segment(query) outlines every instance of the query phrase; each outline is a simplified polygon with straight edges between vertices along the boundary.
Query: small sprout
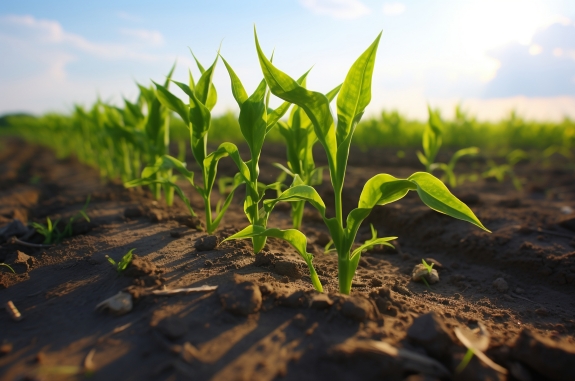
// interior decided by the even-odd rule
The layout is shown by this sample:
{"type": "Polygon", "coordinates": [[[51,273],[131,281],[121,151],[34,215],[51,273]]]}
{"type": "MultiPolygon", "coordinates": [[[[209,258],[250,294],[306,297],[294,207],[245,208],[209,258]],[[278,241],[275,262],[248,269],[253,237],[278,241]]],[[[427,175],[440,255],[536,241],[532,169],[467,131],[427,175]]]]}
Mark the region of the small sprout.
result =
{"type": "Polygon", "coordinates": [[[428,274],[431,274],[433,268],[434,262],[433,264],[432,262],[430,266],[425,260],[426,259],[422,259],[422,263],[424,267],[425,267],[428,272],[428,274]]]}
{"type": "Polygon", "coordinates": [[[119,262],[114,261],[112,258],[107,255],[106,256],[107,260],[115,267],[118,274],[120,274],[124,271],[125,271],[128,266],[131,262],[133,258],[133,251],[136,249],[134,248],[129,251],[129,252],[125,254],[119,262]]]}
{"type": "Polygon", "coordinates": [[[46,218],[46,225],[34,222],[31,225],[37,232],[45,237],[43,244],[47,245],[55,243],[59,243],[64,239],[72,236],[73,232],[72,223],[78,218],[83,217],[89,223],[90,219],[86,212],[87,207],[90,201],[90,196],[88,196],[83,208],[76,214],[70,218],[65,226],[63,231],[61,231],[56,227],[60,221],[60,218],[53,223],[49,217],[46,218]]]}
{"type": "Polygon", "coordinates": [[[439,282],[439,276],[437,270],[433,269],[434,263],[429,264],[422,258],[422,263],[415,266],[412,272],[412,280],[416,282],[422,281],[430,290],[430,285],[439,282]]]}
{"type": "Polygon", "coordinates": [[[15,272],[11,266],[5,263],[0,263],[0,266],[4,266],[11,270],[13,274],[14,272],[15,274],[15,272]]]}

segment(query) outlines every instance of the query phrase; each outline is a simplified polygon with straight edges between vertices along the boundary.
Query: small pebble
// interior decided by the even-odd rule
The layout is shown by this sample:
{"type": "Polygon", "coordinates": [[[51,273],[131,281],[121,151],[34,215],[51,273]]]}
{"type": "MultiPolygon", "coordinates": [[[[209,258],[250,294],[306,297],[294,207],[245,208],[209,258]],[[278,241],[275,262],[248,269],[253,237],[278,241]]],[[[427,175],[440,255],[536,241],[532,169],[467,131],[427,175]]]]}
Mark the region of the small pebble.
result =
{"type": "Polygon", "coordinates": [[[499,292],[502,293],[506,293],[509,289],[508,283],[502,278],[498,278],[492,283],[493,287],[499,292]]]}

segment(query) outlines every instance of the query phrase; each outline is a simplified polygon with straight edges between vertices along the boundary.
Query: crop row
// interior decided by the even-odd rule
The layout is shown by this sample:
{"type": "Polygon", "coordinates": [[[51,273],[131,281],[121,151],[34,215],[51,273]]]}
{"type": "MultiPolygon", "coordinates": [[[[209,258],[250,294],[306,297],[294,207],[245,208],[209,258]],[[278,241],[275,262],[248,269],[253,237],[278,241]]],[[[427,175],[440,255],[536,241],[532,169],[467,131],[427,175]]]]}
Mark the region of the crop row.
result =
{"type": "MultiPolygon", "coordinates": [[[[374,229],[372,238],[354,246],[359,228],[374,207],[402,199],[410,191],[415,191],[423,203],[432,209],[487,230],[470,209],[453,195],[441,181],[429,172],[442,168],[451,184],[454,161],[447,164],[434,163],[439,147],[453,134],[450,126],[460,123],[460,131],[481,131],[477,122],[460,113],[454,123],[443,123],[438,113],[429,109],[429,122],[417,136],[418,146],[423,140],[423,151],[417,155],[428,172],[417,172],[402,180],[388,174],[378,174],[365,183],[357,205],[347,216],[343,215],[342,194],[350,149],[356,130],[364,129],[362,145],[380,144],[387,136],[400,147],[410,145],[410,137],[403,132],[406,121],[397,114],[383,114],[390,132],[383,135],[377,121],[371,120],[357,128],[371,99],[372,78],[380,35],[353,64],[343,82],[325,94],[307,89],[306,81],[309,71],[295,79],[278,69],[262,51],[256,36],[256,50],[263,78],[255,90],[248,93],[229,62],[218,53],[211,65],[206,68],[196,59],[199,75],[196,80],[190,71],[188,83],[172,81],[173,68],[162,83],[154,83],[148,87],[139,84],[140,95],[134,103],[124,99],[124,107],[118,107],[99,101],[89,109],[77,106],[71,116],[47,115],[40,120],[42,124],[22,123],[19,133],[27,138],[51,146],[61,156],[74,154],[83,162],[98,168],[104,177],[120,178],[126,187],[149,187],[156,199],[163,198],[170,207],[176,194],[183,200],[190,214],[196,213],[178,182],[183,179],[203,198],[206,229],[211,233],[217,229],[236,192],[244,192],[243,208],[250,225],[227,239],[251,239],[255,254],[263,248],[268,237],[280,238],[292,244],[307,264],[314,288],[323,291],[313,265],[313,256],[306,251],[307,239],[300,230],[304,205],[308,203],[319,211],[332,238],[331,245],[337,253],[340,292],[348,294],[362,253],[377,245],[388,245],[395,237],[378,237],[374,229]],[[231,91],[240,111],[237,123],[241,137],[249,149],[249,159],[243,160],[234,141],[226,141],[223,134],[216,132],[222,141],[214,151],[209,152],[208,138],[215,129],[211,113],[219,98],[212,79],[219,62],[224,65],[230,77],[231,91]],[[274,130],[286,143],[287,163],[277,165],[292,181],[285,191],[281,183],[263,184],[260,180],[259,162],[266,139],[274,130]],[[322,181],[322,168],[315,165],[312,147],[318,143],[324,149],[335,202],[328,208],[314,187],[322,181]],[[218,178],[218,164],[221,159],[232,160],[239,172],[228,182],[228,194],[215,205],[211,205],[211,194],[218,178]],[[293,229],[268,228],[268,217],[279,202],[291,202],[293,229]],[[179,139],[179,155],[170,156],[171,117],[176,114],[185,128],[189,145],[179,139]],[[184,162],[188,145],[200,173],[191,172],[184,162]],[[275,109],[268,107],[272,95],[284,101],[275,109]],[[172,93],[175,86],[188,96],[185,102],[172,93]],[[266,190],[277,190],[277,198],[266,198],[266,190]],[[403,136],[409,138],[401,144],[397,139],[403,136]],[[332,101],[335,105],[337,117],[332,114],[332,101]]],[[[573,141],[573,124],[567,120],[553,130],[552,144],[569,153],[573,141]]],[[[471,147],[456,152],[454,159],[477,152],[477,148],[471,147]]],[[[544,127],[531,127],[534,142],[544,127]]],[[[458,145],[466,141],[452,138],[451,142],[458,145]]],[[[507,128],[518,135],[521,128],[507,128]]],[[[508,123],[514,123],[519,119],[512,117],[508,123]]]]}

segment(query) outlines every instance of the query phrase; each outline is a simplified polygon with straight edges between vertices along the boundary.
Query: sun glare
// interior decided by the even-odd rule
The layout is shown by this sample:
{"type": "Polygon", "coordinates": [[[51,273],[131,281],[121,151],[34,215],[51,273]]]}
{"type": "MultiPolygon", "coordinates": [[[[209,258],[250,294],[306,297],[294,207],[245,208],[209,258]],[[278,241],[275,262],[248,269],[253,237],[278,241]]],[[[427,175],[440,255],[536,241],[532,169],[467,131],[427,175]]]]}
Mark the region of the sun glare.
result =
{"type": "Polygon", "coordinates": [[[470,49],[477,51],[485,51],[512,42],[518,42],[523,45],[529,45],[533,36],[537,30],[547,24],[551,16],[549,10],[543,1],[531,0],[487,0],[470,4],[460,11],[457,26],[460,42],[470,49]]]}

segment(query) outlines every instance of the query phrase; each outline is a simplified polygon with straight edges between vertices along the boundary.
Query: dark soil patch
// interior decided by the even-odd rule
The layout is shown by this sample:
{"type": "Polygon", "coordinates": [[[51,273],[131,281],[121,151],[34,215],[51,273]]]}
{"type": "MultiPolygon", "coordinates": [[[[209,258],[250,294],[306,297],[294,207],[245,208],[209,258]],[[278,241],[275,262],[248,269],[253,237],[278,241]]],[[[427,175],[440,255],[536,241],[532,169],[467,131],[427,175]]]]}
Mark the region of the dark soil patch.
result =
{"type": "MultiPolygon", "coordinates": [[[[517,167],[518,176],[526,182],[524,192],[516,192],[510,182],[479,181],[466,183],[453,192],[465,199],[492,234],[427,209],[415,195],[373,211],[369,219],[381,236],[398,236],[395,249],[379,248],[362,255],[350,297],[337,293],[337,257],[321,254],[328,238],[322,222],[312,209],[307,210],[303,226],[325,294],[314,291],[304,262],[288,244],[272,238],[262,252],[254,257],[249,241],[221,242],[247,224],[239,197],[233,202],[220,229],[212,237],[201,231],[201,222],[188,216],[179,200],[171,209],[152,199],[146,190],[124,189],[121,184],[102,181],[97,172],[70,160],[59,160],[48,150],[6,138],[0,157],[0,229],[18,219],[27,229],[14,234],[28,242],[41,244],[43,237],[28,230],[27,223],[70,218],[82,208],[88,194],[93,195],[87,211],[92,223],[74,230],[73,236],[52,247],[25,247],[5,237],[0,243],[0,262],[14,263],[17,275],[0,265],[0,302],[12,301],[24,318],[17,322],[7,313],[0,313],[0,379],[5,380],[38,379],[47,380],[82,379],[89,373],[92,380],[418,380],[575,379],[575,243],[573,223],[575,204],[575,171],[573,163],[558,163],[548,168],[526,163],[517,167]],[[454,328],[476,328],[481,322],[492,337],[486,355],[507,370],[508,376],[500,375],[475,357],[461,374],[454,371],[467,351],[454,335],[454,328]],[[119,316],[95,310],[96,305],[125,289],[133,298],[133,310],[119,316]],[[411,282],[411,271],[424,258],[435,266],[441,280],[432,286],[411,282]],[[136,258],[124,275],[118,275],[105,256],[118,261],[133,247],[136,258]],[[218,290],[163,296],[151,294],[156,290],[205,286],[218,286],[218,290]],[[423,356],[436,365],[430,367],[414,364],[388,348],[423,356]]],[[[400,162],[391,150],[379,150],[351,157],[344,197],[348,211],[355,206],[364,181],[377,173],[390,173],[401,178],[421,169],[413,160],[400,162]]],[[[283,160],[274,149],[263,153],[262,170],[264,183],[274,180],[271,163],[283,160]]],[[[280,209],[273,214],[269,226],[289,227],[289,210],[280,209]]],[[[333,195],[327,181],[317,188],[328,206],[333,195]]],[[[201,198],[190,191],[192,205],[203,220],[201,198]]],[[[368,223],[359,231],[362,241],[371,237],[368,223]]],[[[221,173],[233,174],[233,167],[222,162],[221,173]]],[[[473,163],[462,163],[461,172],[473,172],[473,163]]]]}

